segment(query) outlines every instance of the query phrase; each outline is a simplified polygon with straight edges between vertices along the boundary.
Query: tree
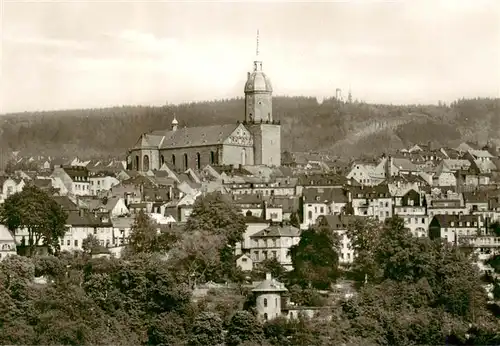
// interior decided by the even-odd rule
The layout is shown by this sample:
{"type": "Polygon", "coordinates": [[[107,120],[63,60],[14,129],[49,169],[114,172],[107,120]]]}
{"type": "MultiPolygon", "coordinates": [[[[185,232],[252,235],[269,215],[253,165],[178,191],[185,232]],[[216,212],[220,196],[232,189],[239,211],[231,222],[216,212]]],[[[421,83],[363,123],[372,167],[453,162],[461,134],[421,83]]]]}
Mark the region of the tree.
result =
{"type": "Polygon", "coordinates": [[[219,192],[214,192],[198,198],[193,206],[193,210],[187,222],[185,229],[186,232],[192,232],[202,230],[206,230],[214,234],[224,236],[227,240],[228,245],[234,247],[237,242],[241,242],[246,229],[245,219],[240,210],[228,201],[224,195],[219,192]]]}
{"type": "Polygon", "coordinates": [[[222,344],[224,340],[223,333],[223,323],[221,318],[217,314],[209,312],[203,312],[195,318],[188,340],[188,346],[197,346],[218,345],[222,344]]]}
{"type": "Polygon", "coordinates": [[[156,226],[149,217],[142,209],[136,216],[130,232],[128,248],[133,253],[151,253],[160,251],[158,239],[158,232],[156,226]]]}
{"type": "Polygon", "coordinates": [[[183,345],[186,335],[184,328],[184,322],[181,316],[175,313],[163,313],[153,318],[148,327],[148,344],[153,345],[183,345]]]}
{"type": "Polygon", "coordinates": [[[293,212],[290,216],[290,224],[295,227],[298,228],[300,228],[300,222],[299,218],[297,214],[297,212],[293,212]]]}
{"type": "Polygon", "coordinates": [[[100,244],[99,239],[92,234],[90,234],[83,240],[82,245],[82,247],[83,251],[87,253],[92,254],[93,251],[99,247],[100,247],[100,244]]]}
{"type": "Polygon", "coordinates": [[[500,222],[497,221],[490,224],[489,228],[496,236],[500,236],[500,222]]]}
{"type": "Polygon", "coordinates": [[[289,248],[294,269],[293,274],[293,278],[302,286],[312,285],[317,288],[328,288],[337,278],[339,274],[338,268],[339,260],[338,256],[339,242],[338,237],[329,229],[321,226],[316,228],[311,228],[302,232],[299,243],[289,248]]]}
{"type": "Polygon", "coordinates": [[[15,234],[21,229],[26,229],[28,233],[29,256],[33,255],[37,246],[41,244],[48,246],[51,250],[58,250],[60,241],[66,232],[66,226],[67,214],[58,203],[42,190],[35,186],[27,185],[22,191],[8,197],[0,209],[0,223],[5,224],[9,230],[15,234]]]}
{"type": "Polygon", "coordinates": [[[207,280],[215,279],[219,276],[221,267],[221,261],[220,254],[223,247],[225,247],[225,238],[221,235],[217,235],[207,231],[194,231],[191,233],[184,233],[176,246],[170,253],[171,261],[177,269],[183,271],[186,275],[190,287],[195,287],[198,281],[203,278],[207,280]]]}
{"type": "Polygon", "coordinates": [[[283,279],[287,275],[287,271],[276,258],[268,258],[261,262],[254,270],[259,277],[265,278],[266,273],[271,273],[272,277],[278,279],[283,279]]]}
{"type": "Polygon", "coordinates": [[[235,261],[236,259],[234,253],[236,243],[242,241],[247,227],[245,222],[245,218],[237,207],[228,201],[226,196],[217,191],[198,198],[193,206],[193,210],[185,226],[185,233],[191,233],[202,232],[200,234],[213,235],[225,245],[219,247],[220,267],[218,278],[222,278],[235,280],[239,277],[235,261]]]}
{"type": "Polygon", "coordinates": [[[247,342],[255,345],[261,344],[264,338],[262,325],[253,314],[247,311],[237,311],[231,319],[228,328],[228,332],[226,336],[226,344],[229,346],[237,346],[247,342]]]}
{"type": "Polygon", "coordinates": [[[372,219],[366,219],[356,218],[348,227],[346,234],[350,241],[350,248],[354,250],[355,256],[351,271],[352,271],[356,279],[361,282],[378,276],[379,269],[375,262],[375,252],[379,244],[382,231],[382,224],[372,219]]]}

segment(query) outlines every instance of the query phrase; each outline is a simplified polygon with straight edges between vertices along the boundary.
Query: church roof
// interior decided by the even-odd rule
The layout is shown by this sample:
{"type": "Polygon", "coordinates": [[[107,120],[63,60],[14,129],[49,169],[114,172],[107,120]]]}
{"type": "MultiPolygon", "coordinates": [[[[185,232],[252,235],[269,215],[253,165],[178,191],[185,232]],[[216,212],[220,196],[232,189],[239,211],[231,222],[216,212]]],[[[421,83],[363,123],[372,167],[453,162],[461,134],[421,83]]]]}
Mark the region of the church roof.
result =
{"type": "Polygon", "coordinates": [[[231,135],[238,125],[236,124],[227,124],[223,125],[218,125],[195,127],[180,128],[174,131],[172,130],[160,130],[145,134],[141,137],[134,149],[138,149],[144,147],[153,147],[161,149],[165,148],[177,148],[190,147],[205,146],[221,144],[231,135]]]}
{"type": "Polygon", "coordinates": [[[272,92],[273,90],[271,82],[269,78],[262,70],[262,63],[258,61],[253,63],[255,64],[253,73],[248,73],[248,77],[245,86],[244,91],[245,93],[262,92],[272,92]]]}

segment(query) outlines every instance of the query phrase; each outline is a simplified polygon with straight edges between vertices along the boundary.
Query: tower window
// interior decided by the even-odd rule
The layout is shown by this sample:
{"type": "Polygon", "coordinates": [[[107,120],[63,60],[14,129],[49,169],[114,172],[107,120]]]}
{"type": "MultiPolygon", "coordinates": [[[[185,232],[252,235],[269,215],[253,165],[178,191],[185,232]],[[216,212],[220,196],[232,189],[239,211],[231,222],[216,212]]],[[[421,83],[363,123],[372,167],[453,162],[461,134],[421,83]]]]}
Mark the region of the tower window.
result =
{"type": "Polygon", "coordinates": [[[264,298],[263,303],[265,308],[266,307],[268,306],[267,298],[264,298]]]}
{"type": "Polygon", "coordinates": [[[201,169],[201,158],[200,153],[198,153],[196,154],[197,160],[197,168],[198,170],[201,169]]]}

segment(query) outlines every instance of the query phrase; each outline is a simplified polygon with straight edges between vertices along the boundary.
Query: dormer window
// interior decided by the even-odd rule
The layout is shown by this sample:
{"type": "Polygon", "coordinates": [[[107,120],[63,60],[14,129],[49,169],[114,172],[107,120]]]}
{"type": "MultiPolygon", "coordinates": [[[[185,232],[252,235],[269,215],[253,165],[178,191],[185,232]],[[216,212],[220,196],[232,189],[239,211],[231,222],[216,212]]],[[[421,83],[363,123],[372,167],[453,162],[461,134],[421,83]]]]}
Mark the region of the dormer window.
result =
{"type": "Polygon", "coordinates": [[[320,201],[320,196],[316,196],[316,201],[320,201]]]}

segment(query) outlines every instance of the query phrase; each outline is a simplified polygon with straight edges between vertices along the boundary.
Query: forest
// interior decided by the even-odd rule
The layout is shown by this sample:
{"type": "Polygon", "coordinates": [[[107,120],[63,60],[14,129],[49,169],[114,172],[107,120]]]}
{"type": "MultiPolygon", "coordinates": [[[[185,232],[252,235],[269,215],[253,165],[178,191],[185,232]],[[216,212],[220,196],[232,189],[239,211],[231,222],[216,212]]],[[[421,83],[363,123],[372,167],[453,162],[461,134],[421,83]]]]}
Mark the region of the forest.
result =
{"type": "MultiPolygon", "coordinates": [[[[0,212],[0,220],[14,230],[19,223],[28,227],[37,224],[32,230],[51,251],[48,256],[29,251],[29,256],[9,256],[0,263],[0,344],[87,345],[170,345],[174,346],[301,345],[487,345],[500,344],[499,306],[489,303],[483,284],[487,280],[481,277],[470,253],[440,240],[412,237],[401,219],[394,216],[383,223],[373,220],[360,222],[347,230],[358,255],[350,269],[339,266],[338,254],[339,238],[326,226],[321,224],[303,232],[300,240],[290,251],[294,270],[287,273],[276,260],[265,261],[250,273],[244,273],[235,265],[234,248],[246,229],[244,215],[216,192],[196,201],[191,218],[182,229],[168,228],[159,233],[147,215],[139,213],[132,228],[129,242],[121,259],[97,257],[99,242],[90,234],[84,243],[83,252],[59,252],[61,214],[48,196],[33,186],[18,197],[9,196],[0,212]],[[247,282],[261,278],[268,272],[285,284],[293,301],[305,305],[321,307],[331,319],[312,319],[302,316],[288,320],[280,317],[266,322],[257,318],[252,294],[247,282]],[[356,283],[357,292],[353,298],[333,301],[320,293],[347,276],[356,283]],[[193,300],[194,288],[206,281],[230,283],[226,289],[213,289],[193,300]],[[48,205],[34,217],[22,202],[25,198],[48,205]],[[34,279],[44,277],[46,282],[34,279]]],[[[500,272],[498,255],[492,262],[495,271],[500,272]]],[[[494,294],[500,296],[497,281],[494,294]]]]}
{"type": "MultiPolygon", "coordinates": [[[[331,98],[319,103],[315,97],[277,97],[273,99],[274,118],[282,122],[282,150],[323,152],[340,157],[348,158],[362,154],[377,154],[417,143],[426,143],[431,141],[437,145],[452,146],[465,139],[485,143],[489,139],[500,139],[500,99],[462,99],[447,105],[383,105],[360,102],[345,103],[331,98]]],[[[160,107],[126,106],[112,108],[21,113],[0,115],[0,146],[4,154],[19,150],[22,155],[77,156],[85,158],[123,157],[127,149],[135,144],[141,134],[152,130],[170,129],[174,114],[182,126],[197,126],[228,123],[244,120],[244,98],[171,105],[160,107]]]]}

